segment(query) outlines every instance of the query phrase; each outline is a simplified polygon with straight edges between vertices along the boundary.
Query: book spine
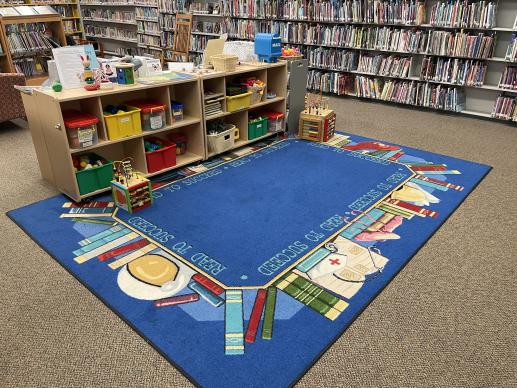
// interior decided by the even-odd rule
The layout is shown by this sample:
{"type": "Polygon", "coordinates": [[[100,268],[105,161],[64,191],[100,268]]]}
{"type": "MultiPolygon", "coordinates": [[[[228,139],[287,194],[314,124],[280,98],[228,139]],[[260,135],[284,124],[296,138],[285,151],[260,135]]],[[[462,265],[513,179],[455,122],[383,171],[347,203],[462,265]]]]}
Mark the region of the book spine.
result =
{"type": "Polygon", "coordinates": [[[396,205],[397,206],[414,212],[422,215],[431,217],[436,218],[438,215],[438,213],[434,211],[415,205],[400,200],[394,199],[388,199],[385,201],[392,205],[396,205]]]}
{"type": "Polygon", "coordinates": [[[189,303],[194,302],[199,300],[199,294],[195,293],[191,293],[189,294],[182,295],[178,296],[175,296],[168,298],[161,299],[154,301],[154,306],[158,308],[163,307],[173,306],[181,304],[189,303]]]}
{"type": "Polygon", "coordinates": [[[444,192],[450,190],[445,186],[437,185],[437,184],[427,181],[415,179],[411,179],[411,182],[415,183],[421,186],[425,186],[442,191],[444,192]]]}
{"type": "Polygon", "coordinates": [[[129,233],[124,235],[116,239],[106,243],[90,251],[76,257],[74,259],[77,263],[81,264],[99,255],[108,251],[124,244],[138,237],[138,234],[134,232],[129,233]]]}
{"type": "Polygon", "coordinates": [[[78,222],[96,224],[111,225],[115,224],[116,221],[108,220],[101,219],[100,217],[96,218],[79,217],[76,217],[72,218],[73,223],[74,222],[78,222]]]}
{"type": "Polygon", "coordinates": [[[188,285],[189,288],[194,291],[198,293],[201,297],[214,306],[217,307],[221,306],[224,302],[224,300],[220,297],[212,292],[201,284],[194,280],[192,280],[188,285]]]}
{"type": "Polygon", "coordinates": [[[445,166],[432,165],[426,166],[416,166],[410,165],[409,167],[413,170],[417,172],[426,171],[444,171],[448,168],[445,166]]]}
{"type": "Polygon", "coordinates": [[[459,191],[465,190],[463,186],[456,185],[445,181],[444,181],[428,177],[420,175],[416,175],[415,179],[426,181],[449,188],[459,191]]]}
{"type": "Polygon", "coordinates": [[[394,214],[395,215],[399,215],[407,219],[411,219],[414,215],[413,212],[391,206],[384,203],[383,203],[378,206],[378,208],[388,213],[394,214]]]}
{"type": "Polygon", "coordinates": [[[124,228],[116,232],[109,234],[104,237],[89,244],[85,245],[78,249],[73,251],[74,256],[78,256],[91,251],[97,248],[132,232],[130,229],[124,228]]]}
{"type": "Polygon", "coordinates": [[[348,307],[348,303],[333,295],[317,285],[310,281],[294,273],[290,273],[280,279],[282,279],[292,284],[297,287],[304,292],[318,299],[341,312],[347,307],[348,307]]]}
{"type": "Polygon", "coordinates": [[[242,290],[226,290],[225,313],[225,355],[240,355],[244,354],[244,333],[243,310],[242,290]]]}
{"type": "Polygon", "coordinates": [[[256,336],[264,307],[266,296],[266,289],[258,289],[255,300],[250,318],[245,336],[245,341],[249,343],[255,342],[256,336]]]}
{"type": "Polygon", "coordinates": [[[68,202],[64,203],[62,207],[65,208],[101,208],[114,207],[114,202],[106,202],[99,201],[95,202],[91,202],[82,204],[83,203],[68,202]]]}
{"type": "Polygon", "coordinates": [[[126,264],[127,264],[136,259],[152,251],[157,248],[158,248],[156,245],[152,244],[148,244],[143,247],[124,256],[114,261],[108,265],[110,268],[114,270],[121,267],[126,264]]]}
{"type": "Polygon", "coordinates": [[[115,249],[111,250],[98,256],[99,261],[106,261],[110,259],[123,254],[134,250],[139,249],[149,244],[149,241],[145,239],[142,239],[115,249]]]}
{"type": "Polygon", "coordinates": [[[328,250],[324,248],[319,248],[318,250],[313,253],[307,258],[301,262],[295,268],[302,272],[307,272],[313,267],[330,254],[329,250],[328,250]]]}
{"type": "Polygon", "coordinates": [[[273,333],[274,320],[276,304],[276,297],[277,291],[276,287],[267,287],[267,293],[264,311],[264,316],[262,328],[262,339],[268,339],[268,340],[272,339],[273,333]]]}
{"type": "Polygon", "coordinates": [[[104,231],[93,235],[78,242],[80,246],[84,246],[108,236],[112,233],[113,233],[117,232],[123,228],[125,227],[121,225],[116,225],[104,231]]]}
{"type": "Polygon", "coordinates": [[[445,170],[441,171],[419,171],[420,174],[427,175],[457,175],[461,174],[461,172],[457,170],[445,170]]]}
{"type": "Polygon", "coordinates": [[[224,291],[224,288],[221,287],[211,280],[202,274],[197,273],[192,276],[192,279],[196,281],[202,285],[213,293],[217,295],[221,295],[224,291]]]}

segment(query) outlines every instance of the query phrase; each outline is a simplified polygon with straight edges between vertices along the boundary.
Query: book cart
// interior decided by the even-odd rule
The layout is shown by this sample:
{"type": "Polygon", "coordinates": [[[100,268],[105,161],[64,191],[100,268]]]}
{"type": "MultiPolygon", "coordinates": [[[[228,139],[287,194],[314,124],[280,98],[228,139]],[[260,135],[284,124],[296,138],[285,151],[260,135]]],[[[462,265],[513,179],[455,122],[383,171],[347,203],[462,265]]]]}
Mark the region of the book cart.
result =
{"type": "Polygon", "coordinates": [[[240,147],[267,137],[275,135],[282,131],[269,132],[262,136],[250,139],[248,135],[248,113],[261,109],[274,110],[285,114],[285,100],[287,85],[286,63],[271,64],[239,65],[233,73],[213,72],[188,78],[161,82],[157,84],[137,84],[128,86],[114,85],[114,89],[108,90],[87,91],[81,88],[65,90],[59,93],[48,90],[34,89],[32,94],[21,93],[42,177],[53,184],[56,188],[77,202],[94,195],[110,191],[109,184],[99,188],[91,184],[85,192],[81,174],[92,170],[75,171],[73,158],[94,154],[108,162],[96,170],[103,171],[105,183],[110,179],[111,162],[131,158],[134,169],[149,177],[204,160],[214,155],[209,153],[207,147],[206,123],[215,117],[205,117],[203,105],[203,92],[206,85],[217,86],[223,93],[226,80],[239,75],[253,75],[267,80],[276,94],[276,98],[261,101],[249,107],[232,112],[222,111],[217,117],[223,117],[241,129],[240,137],[230,149],[240,147]],[[135,100],[152,100],[165,106],[165,126],[160,129],[140,132],[113,139],[113,130],[107,126],[104,116],[106,106],[119,104],[135,100]],[[97,118],[97,144],[77,149],[70,147],[63,112],[75,110],[97,118]],[[175,135],[188,137],[187,152],[175,155],[175,164],[158,170],[150,168],[148,155],[144,145],[146,140],[160,139],[165,142],[175,135]],[[175,121],[173,117],[174,104],[183,104],[183,118],[175,121]]]}

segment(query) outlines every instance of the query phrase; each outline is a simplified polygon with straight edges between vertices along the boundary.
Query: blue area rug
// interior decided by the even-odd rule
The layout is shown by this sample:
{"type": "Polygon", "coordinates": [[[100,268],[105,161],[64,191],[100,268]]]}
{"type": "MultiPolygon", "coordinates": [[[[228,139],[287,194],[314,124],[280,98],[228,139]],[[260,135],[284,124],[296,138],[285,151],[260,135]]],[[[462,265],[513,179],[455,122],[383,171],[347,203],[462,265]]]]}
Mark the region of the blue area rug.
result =
{"type": "Polygon", "coordinates": [[[54,258],[194,382],[206,387],[288,386],[296,382],[423,245],[490,170],[489,166],[350,135],[338,134],[326,145],[291,139],[244,149],[168,175],[155,182],[154,205],[132,215],[114,208],[109,195],[80,206],[71,203],[63,196],[58,196],[9,212],[9,216],[54,258]]]}

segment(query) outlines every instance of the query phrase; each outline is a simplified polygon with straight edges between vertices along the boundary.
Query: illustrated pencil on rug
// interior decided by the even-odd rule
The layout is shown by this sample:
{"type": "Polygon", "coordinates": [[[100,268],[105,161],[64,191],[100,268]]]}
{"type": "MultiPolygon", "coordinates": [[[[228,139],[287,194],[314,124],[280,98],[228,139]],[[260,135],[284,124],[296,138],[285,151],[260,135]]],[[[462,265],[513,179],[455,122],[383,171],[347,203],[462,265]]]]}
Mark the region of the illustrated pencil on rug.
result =
{"type": "Polygon", "coordinates": [[[251,315],[248,324],[247,330],[245,336],[245,341],[252,344],[255,340],[258,329],[262,315],[263,310],[266,297],[266,289],[259,289],[257,292],[251,315]]]}

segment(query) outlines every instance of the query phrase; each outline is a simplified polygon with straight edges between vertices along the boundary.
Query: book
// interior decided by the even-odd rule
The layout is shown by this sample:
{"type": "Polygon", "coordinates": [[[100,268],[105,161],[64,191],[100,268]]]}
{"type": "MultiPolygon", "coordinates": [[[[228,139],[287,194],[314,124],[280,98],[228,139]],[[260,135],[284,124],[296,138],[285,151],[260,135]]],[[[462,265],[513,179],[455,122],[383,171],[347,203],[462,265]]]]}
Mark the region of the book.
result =
{"type": "MultiPolygon", "coordinates": [[[[144,255],[158,248],[155,244],[148,244],[118,259],[109,264],[108,267],[114,270],[119,268],[144,255]]],[[[103,251],[99,254],[104,253],[103,251]]]]}
{"type": "Polygon", "coordinates": [[[226,291],[225,310],[225,355],[240,355],[244,354],[244,331],[242,290],[236,290],[232,289],[226,291]]]}
{"type": "Polygon", "coordinates": [[[79,265],[99,255],[117,247],[126,243],[138,237],[138,234],[134,232],[130,232],[120,237],[109,242],[104,242],[104,244],[99,246],[92,250],[82,254],[74,258],[74,259],[79,265]]]}
{"type": "Polygon", "coordinates": [[[261,318],[266,298],[266,289],[259,289],[257,292],[248,325],[245,336],[245,341],[249,343],[255,342],[255,340],[261,318]]]}
{"type": "Polygon", "coordinates": [[[387,204],[383,202],[384,203],[378,204],[378,208],[388,213],[390,213],[394,215],[399,215],[407,219],[411,219],[414,215],[414,213],[409,211],[392,206],[387,204]]]}
{"type": "Polygon", "coordinates": [[[119,224],[112,227],[89,237],[78,242],[80,246],[84,246],[103,238],[111,234],[121,230],[125,228],[124,226],[119,224]]]}
{"type": "Polygon", "coordinates": [[[99,201],[96,201],[92,202],[84,203],[68,202],[64,203],[62,207],[65,208],[111,208],[115,206],[115,202],[99,201]]]}
{"type": "Polygon", "coordinates": [[[105,245],[105,244],[128,234],[132,232],[129,228],[123,228],[115,232],[109,234],[96,241],[89,243],[91,244],[84,245],[78,249],[73,251],[74,255],[78,256],[91,251],[100,246],[105,245]]]}
{"type": "Polygon", "coordinates": [[[106,261],[110,259],[128,252],[139,249],[149,244],[149,241],[145,239],[141,239],[118,248],[113,249],[102,254],[97,257],[101,261],[106,261]]]}
{"type": "Polygon", "coordinates": [[[415,205],[399,200],[390,198],[385,201],[385,202],[403,209],[408,210],[413,212],[417,215],[424,216],[428,216],[434,218],[438,217],[438,212],[434,211],[415,205]]]}
{"type": "Polygon", "coordinates": [[[264,310],[264,315],[262,327],[262,339],[266,339],[270,340],[273,336],[273,330],[275,313],[276,303],[276,295],[277,291],[276,287],[272,286],[267,288],[267,292],[264,310]]]}
{"type": "Polygon", "coordinates": [[[434,183],[434,184],[459,191],[465,190],[463,186],[457,185],[444,181],[428,177],[426,176],[418,175],[413,178],[418,180],[417,184],[421,184],[423,180],[423,182],[425,182],[434,183]]]}
{"type": "Polygon", "coordinates": [[[217,295],[221,295],[224,291],[224,289],[208,278],[201,274],[197,273],[192,276],[192,279],[204,286],[206,288],[213,293],[217,295]]]}
{"type": "Polygon", "coordinates": [[[204,299],[215,307],[219,307],[224,304],[224,299],[215,294],[207,288],[200,283],[194,280],[193,280],[187,285],[190,289],[196,292],[204,299]]]}

